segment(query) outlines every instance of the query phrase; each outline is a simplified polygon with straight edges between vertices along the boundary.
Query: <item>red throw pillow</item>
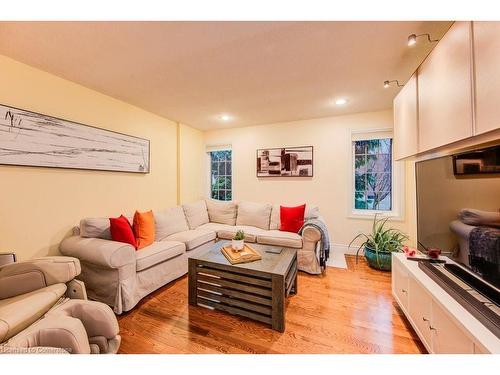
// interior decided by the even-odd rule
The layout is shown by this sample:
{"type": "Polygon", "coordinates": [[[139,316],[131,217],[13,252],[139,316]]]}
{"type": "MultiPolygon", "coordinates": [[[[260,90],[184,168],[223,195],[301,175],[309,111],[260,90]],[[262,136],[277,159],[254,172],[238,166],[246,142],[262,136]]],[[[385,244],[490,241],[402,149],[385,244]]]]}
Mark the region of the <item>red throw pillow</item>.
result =
{"type": "Polygon", "coordinates": [[[280,227],[280,231],[285,231],[289,232],[298,233],[298,232],[304,223],[304,217],[306,204],[300,206],[294,207],[286,207],[280,206],[280,219],[281,223],[280,227]]]}
{"type": "Polygon", "coordinates": [[[112,239],[115,241],[127,243],[131,245],[137,249],[137,245],[133,230],[128,220],[125,216],[121,215],[120,217],[116,218],[109,218],[110,222],[110,230],[112,239]]]}

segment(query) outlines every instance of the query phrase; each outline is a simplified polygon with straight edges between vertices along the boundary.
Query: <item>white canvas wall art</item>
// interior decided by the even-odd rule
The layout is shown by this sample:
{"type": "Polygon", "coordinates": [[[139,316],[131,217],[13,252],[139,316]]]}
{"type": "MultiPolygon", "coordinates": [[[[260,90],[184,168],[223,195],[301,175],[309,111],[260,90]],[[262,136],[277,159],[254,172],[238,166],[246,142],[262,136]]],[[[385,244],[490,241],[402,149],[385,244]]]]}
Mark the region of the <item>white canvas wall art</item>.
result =
{"type": "Polygon", "coordinates": [[[12,165],[99,170],[144,173],[149,173],[150,167],[150,144],[149,140],[123,134],[86,125],[4,105],[0,105],[0,164],[12,165]]]}

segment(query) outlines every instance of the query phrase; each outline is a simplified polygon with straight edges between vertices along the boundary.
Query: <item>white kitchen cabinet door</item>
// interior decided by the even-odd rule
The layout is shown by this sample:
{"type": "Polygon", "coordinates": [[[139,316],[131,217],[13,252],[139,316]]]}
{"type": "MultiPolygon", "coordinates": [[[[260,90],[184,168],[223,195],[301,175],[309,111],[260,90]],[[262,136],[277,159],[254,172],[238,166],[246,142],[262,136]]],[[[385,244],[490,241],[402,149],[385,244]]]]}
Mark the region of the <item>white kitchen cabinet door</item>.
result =
{"type": "Polygon", "coordinates": [[[442,308],[434,301],[432,303],[432,316],[430,328],[432,339],[432,345],[434,353],[439,354],[470,354],[474,353],[474,343],[458,326],[442,308]]]}
{"type": "Polygon", "coordinates": [[[394,279],[393,284],[393,292],[399,301],[404,310],[408,311],[408,283],[409,278],[407,272],[398,260],[393,260],[392,278],[394,279]]]}
{"type": "Polygon", "coordinates": [[[473,42],[475,69],[476,109],[476,118],[475,135],[498,129],[500,128],[500,107],[499,103],[500,93],[500,22],[473,22],[473,42]]]}
{"type": "Polygon", "coordinates": [[[420,337],[427,349],[431,350],[431,333],[430,329],[431,315],[431,309],[432,299],[429,293],[413,278],[409,278],[409,289],[408,293],[409,297],[408,304],[409,317],[413,322],[417,331],[418,331],[420,337]]]}
{"type": "Polygon", "coordinates": [[[465,139],[472,136],[472,100],[471,61],[472,57],[470,45],[471,41],[471,22],[460,21],[454,23],[450,29],[443,37],[420,67],[418,71],[418,104],[419,152],[426,151],[458,141],[465,139]]]}
{"type": "Polygon", "coordinates": [[[398,160],[417,154],[418,148],[417,97],[417,73],[415,73],[408,81],[395,98],[393,103],[394,109],[394,155],[396,160],[398,160]]]}

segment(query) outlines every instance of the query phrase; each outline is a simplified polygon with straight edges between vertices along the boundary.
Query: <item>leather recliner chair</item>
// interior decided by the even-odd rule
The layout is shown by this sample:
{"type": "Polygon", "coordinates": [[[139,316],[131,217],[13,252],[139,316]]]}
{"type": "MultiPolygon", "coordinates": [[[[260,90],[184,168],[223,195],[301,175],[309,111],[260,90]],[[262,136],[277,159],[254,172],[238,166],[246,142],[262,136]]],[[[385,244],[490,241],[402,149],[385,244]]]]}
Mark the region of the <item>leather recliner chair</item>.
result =
{"type": "Polygon", "coordinates": [[[0,266],[0,353],[31,353],[35,352],[87,354],[96,353],[116,353],[121,341],[117,319],[110,307],[102,303],[87,300],[84,283],[74,279],[81,271],[79,260],[72,257],[54,256],[0,266]]]}

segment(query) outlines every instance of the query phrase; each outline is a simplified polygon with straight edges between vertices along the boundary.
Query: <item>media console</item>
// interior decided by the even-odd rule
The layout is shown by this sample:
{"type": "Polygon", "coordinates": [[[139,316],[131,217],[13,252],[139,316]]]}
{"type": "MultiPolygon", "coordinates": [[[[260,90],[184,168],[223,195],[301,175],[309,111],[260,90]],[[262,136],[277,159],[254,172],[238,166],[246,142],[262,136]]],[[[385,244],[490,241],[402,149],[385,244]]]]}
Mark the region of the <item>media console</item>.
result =
{"type": "MultiPolygon", "coordinates": [[[[470,353],[500,353],[500,339],[484,324],[463,306],[420,268],[417,261],[407,260],[405,254],[395,252],[392,256],[392,295],[409,321],[429,353],[470,353]]],[[[451,260],[447,260],[451,264],[455,264],[451,260]]]]}

